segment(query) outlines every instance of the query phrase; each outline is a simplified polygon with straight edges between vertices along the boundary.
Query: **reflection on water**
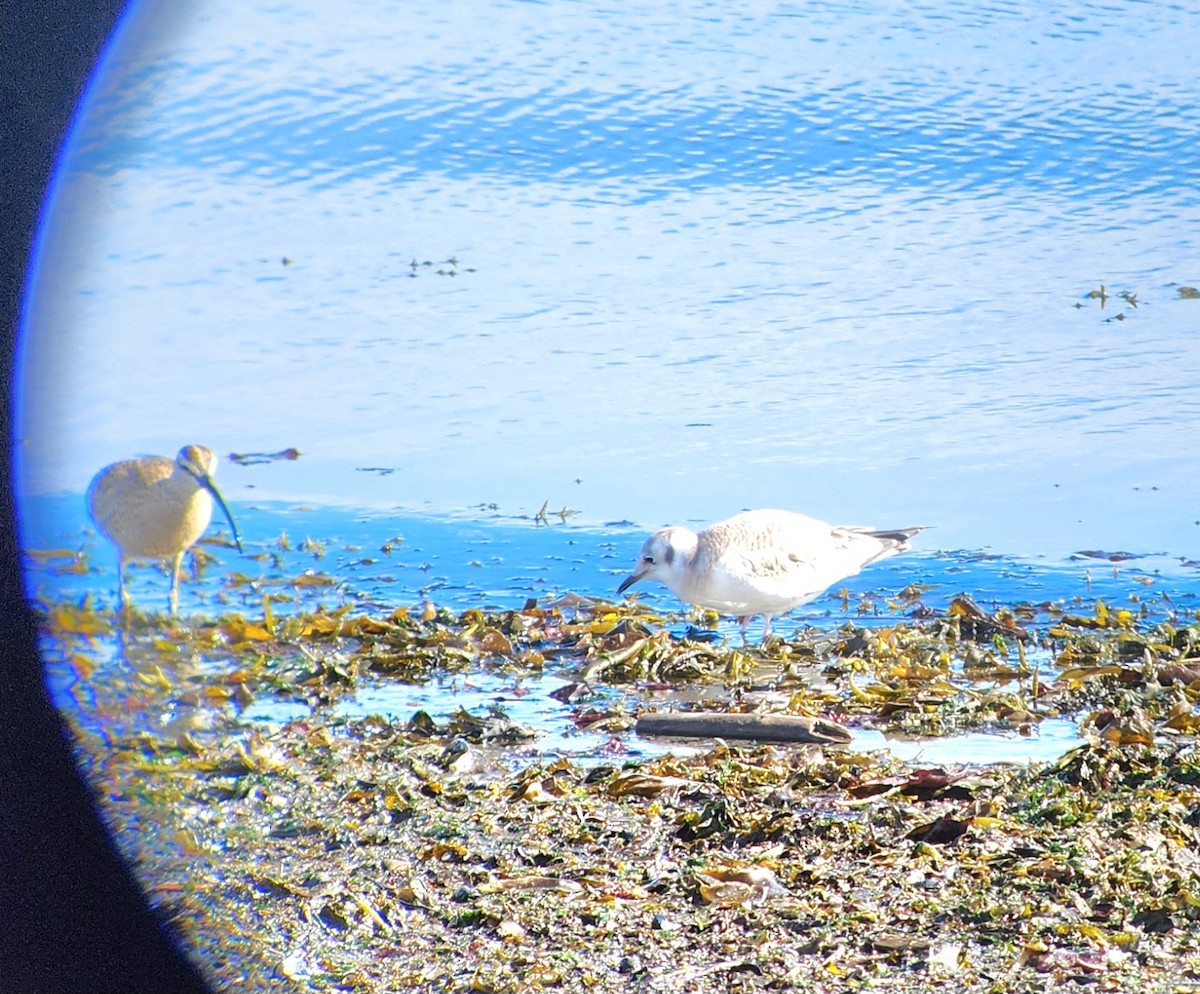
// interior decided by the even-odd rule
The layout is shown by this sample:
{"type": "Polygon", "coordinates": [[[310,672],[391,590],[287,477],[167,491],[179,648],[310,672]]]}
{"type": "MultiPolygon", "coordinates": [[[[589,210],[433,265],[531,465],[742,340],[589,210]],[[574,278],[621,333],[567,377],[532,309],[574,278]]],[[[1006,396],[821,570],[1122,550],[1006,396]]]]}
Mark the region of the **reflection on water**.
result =
{"type": "Polygon", "coordinates": [[[952,767],[959,763],[976,764],[1021,763],[1054,761],[1070,750],[1084,744],[1077,731],[1078,723],[1073,719],[1051,718],[1041,722],[1034,733],[1027,735],[1012,733],[1003,734],[975,733],[928,739],[909,739],[886,736],[874,730],[856,730],[853,746],[857,749],[866,752],[885,749],[902,762],[919,765],[952,767]]]}
{"type": "MultiPolygon", "coordinates": [[[[551,698],[550,693],[564,685],[564,676],[523,676],[517,679],[484,673],[437,678],[424,685],[390,682],[360,689],[351,700],[339,704],[333,712],[339,717],[358,718],[373,715],[404,726],[419,711],[425,711],[440,725],[461,709],[482,717],[497,709],[514,722],[536,731],[536,737],[528,745],[503,747],[499,756],[504,763],[527,765],[531,757],[568,756],[580,761],[618,761],[661,754],[669,748],[651,740],[640,740],[630,732],[601,732],[577,726],[574,707],[551,698]]],[[[306,705],[277,701],[257,702],[240,715],[243,721],[274,726],[307,717],[311,711],[306,705]]],[[[626,703],[631,716],[643,696],[633,690],[599,689],[596,705],[626,703]]]]}
{"type": "MultiPolygon", "coordinates": [[[[461,708],[476,715],[487,715],[494,707],[513,720],[540,733],[528,746],[504,748],[500,761],[524,764],[533,756],[542,762],[561,755],[579,763],[618,762],[671,753],[682,755],[711,748],[711,741],[660,737],[640,737],[631,731],[618,733],[592,731],[576,726],[575,709],[548,696],[563,684],[563,676],[523,677],[519,681],[480,673],[467,677],[441,678],[423,686],[391,682],[358,691],[351,700],[336,707],[336,716],[354,719],[375,715],[402,726],[422,709],[442,724],[461,708]]],[[[855,728],[849,749],[858,752],[888,751],[898,759],[912,764],[939,765],[1051,762],[1081,743],[1075,719],[1047,718],[1030,734],[980,732],[937,738],[896,738],[870,728],[855,728]]],[[[295,702],[261,701],[245,709],[240,718],[245,722],[270,728],[309,717],[310,707],[295,702]]],[[[622,701],[631,715],[647,700],[658,710],[669,706],[671,695],[599,688],[600,704],[622,701]]]]}

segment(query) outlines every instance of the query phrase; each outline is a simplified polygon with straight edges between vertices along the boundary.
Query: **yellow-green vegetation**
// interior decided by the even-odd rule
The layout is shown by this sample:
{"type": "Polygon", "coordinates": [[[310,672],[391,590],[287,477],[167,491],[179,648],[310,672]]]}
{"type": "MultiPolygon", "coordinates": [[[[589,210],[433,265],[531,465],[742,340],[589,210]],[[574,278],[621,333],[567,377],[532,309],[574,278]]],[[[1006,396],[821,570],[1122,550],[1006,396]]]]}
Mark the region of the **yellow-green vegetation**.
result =
{"type": "MultiPolygon", "coordinates": [[[[1200,759],[1195,748],[1200,677],[1200,630],[1191,618],[1141,616],[1099,604],[1079,615],[1041,606],[986,613],[964,598],[921,618],[802,632],[759,649],[671,638],[658,617],[636,608],[574,598],[506,612],[336,612],[277,617],[271,613],[176,622],[136,615],[122,632],[86,604],[45,608],[47,657],[77,674],[72,712],[81,752],[118,840],[136,860],[152,899],[223,988],[331,991],[619,991],[922,990],[1041,991],[1066,982],[1097,990],[1200,990],[1200,759]],[[970,727],[1032,732],[1049,715],[1077,715],[1085,744],[1049,764],[921,769],[857,749],[708,742],[699,753],[636,762],[544,760],[520,751],[530,732],[498,713],[347,719],[328,704],[368,682],[484,672],[562,674],[565,687],[605,683],[702,684],[705,706],[823,715],[848,724],[941,734],[970,727]],[[280,696],[314,705],[309,716],[272,731],[248,728],[237,716],[248,702],[280,696]]],[[[579,696],[579,719],[624,735],[633,715],[579,696]]]]}

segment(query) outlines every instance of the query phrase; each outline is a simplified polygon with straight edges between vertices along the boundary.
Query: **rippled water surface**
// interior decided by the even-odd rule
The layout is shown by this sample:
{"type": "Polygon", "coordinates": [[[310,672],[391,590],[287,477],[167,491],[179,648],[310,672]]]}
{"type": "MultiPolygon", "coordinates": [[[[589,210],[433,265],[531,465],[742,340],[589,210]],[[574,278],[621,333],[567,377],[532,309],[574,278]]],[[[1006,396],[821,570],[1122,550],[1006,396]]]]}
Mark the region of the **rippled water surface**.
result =
{"type": "MultiPolygon", "coordinates": [[[[19,458],[30,546],[59,528],[86,542],[79,500],[93,472],[116,459],[202,441],[222,453],[300,449],[299,461],[220,470],[252,544],[274,538],[253,507],[319,506],[331,535],[352,533],[360,520],[472,521],[507,561],[525,560],[548,587],[605,595],[636,552],[639,531],[670,521],[702,523],[750,506],[786,506],[832,520],[888,526],[928,524],[919,553],[862,582],[902,586],[912,570],[950,591],[968,567],[996,597],[1021,596],[1020,577],[1036,576],[1047,599],[1079,596],[1087,564],[1069,557],[1082,550],[1134,552],[1181,597],[1200,590],[1189,562],[1200,554],[1200,484],[1195,426],[1200,407],[1200,303],[1180,291],[1200,283],[1197,212],[1200,201],[1200,13],[1159,4],[631,4],[448,1],[434,5],[210,2],[136,5],[96,81],[61,168],[26,312],[19,458]],[[545,506],[587,552],[579,564],[502,525],[545,506]]],[[[472,587],[481,567],[458,562],[458,539],[431,526],[429,557],[444,563],[448,590],[472,587]]],[[[498,603],[523,601],[527,576],[500,571],[478,589],[498,603]]],[[[423,585],[402,573],[376,584],[381,602],[407,603],[423,585]]],[[[111,571],[87,580],[111,590],[111,571]]]]}

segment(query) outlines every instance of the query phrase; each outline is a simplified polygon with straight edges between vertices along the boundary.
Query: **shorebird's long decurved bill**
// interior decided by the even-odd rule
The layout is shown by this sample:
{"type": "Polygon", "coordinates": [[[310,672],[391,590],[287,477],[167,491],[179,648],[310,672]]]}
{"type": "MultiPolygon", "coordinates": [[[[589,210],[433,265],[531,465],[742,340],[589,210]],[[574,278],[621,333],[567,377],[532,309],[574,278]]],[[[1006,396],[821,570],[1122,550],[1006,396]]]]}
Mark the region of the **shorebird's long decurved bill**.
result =
{"type": "Polygon", "coordinates": [[[198,482],[210,493],[223,512],[230,525],[233,535],[233,539],[239,552],[243,551],[239,528],[225,499],[214,479],[210,474],[205,473],[197,477],[198,482]]]}
{"type": "Polygon", "coordinates": [[[192,457],[192,448],[181,451],[178,464],[195,479],[200,486],[207,490],[220,507],[231,527],[235,544],[239,552],[243,552],[240,531],[229,507],[223,495],[212,474],[206,470],[205,466],[196,462],[192,457]]]}

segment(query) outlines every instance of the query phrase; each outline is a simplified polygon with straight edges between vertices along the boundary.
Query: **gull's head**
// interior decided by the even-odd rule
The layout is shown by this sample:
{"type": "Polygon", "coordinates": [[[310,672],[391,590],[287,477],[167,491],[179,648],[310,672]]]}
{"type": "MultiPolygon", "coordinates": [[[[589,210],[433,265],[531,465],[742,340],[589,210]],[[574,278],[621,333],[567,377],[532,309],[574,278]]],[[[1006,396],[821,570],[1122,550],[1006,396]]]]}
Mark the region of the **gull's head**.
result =
{"type": "Polygon", "coordinates": [[[676,526],[661,530],[651,535],[642,546],[635,568],[619,585],[616,593],[621,594],[634,584],[643,580],[656,580],[675,590],[683,577],[688,563],[696,551],[697,535],[687,528],[676,526]]]}

